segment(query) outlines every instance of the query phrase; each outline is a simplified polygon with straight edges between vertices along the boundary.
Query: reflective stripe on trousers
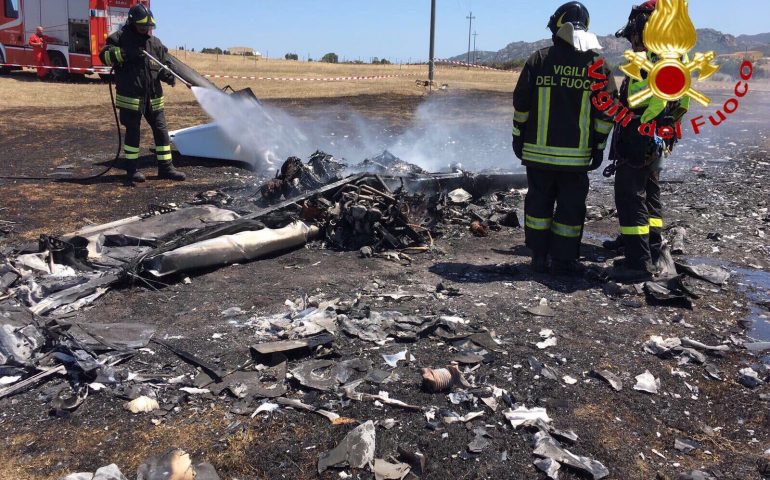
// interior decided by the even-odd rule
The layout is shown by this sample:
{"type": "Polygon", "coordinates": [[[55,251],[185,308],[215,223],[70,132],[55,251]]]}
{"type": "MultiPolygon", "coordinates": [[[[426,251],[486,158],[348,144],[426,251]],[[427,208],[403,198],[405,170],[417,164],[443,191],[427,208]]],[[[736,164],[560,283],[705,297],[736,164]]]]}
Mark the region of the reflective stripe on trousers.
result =
{"type": "Polygon", "coordinates": [[[551,228],[551,232],[562,237],[571,238],[580,238],[582,234],[582,225],[572,226],[574,225],[567,225],[557,222],[553,222],[551,228]]]}
{"type": "Polygon", "coordinates": [[[552,218],[539,218],[526,215],[525,218],[525,223],[526,227],[534,230],[545,231],[551,229],[552,223],[552,218]]]}
{"type": "Polygon", "coordinates": [[[156,157],[159,162],[170,162],[173,157],[171,151],[171,145],[165,146],[156,146],[156,157]]]}
{"type": "Polygon", "coordinates": [[[139,156],[140,148],[127,145],[124,145],[123,149],[124,151],[124,155],[126,160],[135,160],[139,158],[139,156]]]}

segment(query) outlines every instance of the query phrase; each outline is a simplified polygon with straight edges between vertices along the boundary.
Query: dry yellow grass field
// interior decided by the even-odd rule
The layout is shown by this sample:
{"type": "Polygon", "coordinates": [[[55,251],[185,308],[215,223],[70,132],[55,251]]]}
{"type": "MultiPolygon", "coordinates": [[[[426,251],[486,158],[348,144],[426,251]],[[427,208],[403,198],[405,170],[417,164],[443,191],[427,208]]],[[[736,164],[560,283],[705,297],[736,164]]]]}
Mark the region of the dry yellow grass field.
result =
{"type": "MultiPolygon", "coordinates": [[[[259,98],[268,99],[283,98],[327,98],[343,96],[391,94],[413,96],[426,95],[427,89],[416,84],[416,80],[428,80],[427,65],[373,65],[335,64],[278,60],[254,60],[254,58],[172,51],[180,59],[202,74],[239,76],[309,78],[400,75],[396,77],[367,80],[337,81],[292,81],[270,80],[212,79],[215,84],[221,87],[229,85],[236,89],[250,87],[259,98]]],[[[105,86],[95,80],[79,83],[37,83],[31,75],[16,73],[6,77],[0,77],[0,96],[3,100],[0,108],[35,107],[72,107],[101,105],[105,103],[105,86]]],[[[465,90],[512,91],[516,80],[516,73],[439,65],[436,69],[436,83],[447,84],[450,90],[465,90]]],[[[190,91],[183,87],[165,89],[168,103],[194,101],[190,91]]]]}

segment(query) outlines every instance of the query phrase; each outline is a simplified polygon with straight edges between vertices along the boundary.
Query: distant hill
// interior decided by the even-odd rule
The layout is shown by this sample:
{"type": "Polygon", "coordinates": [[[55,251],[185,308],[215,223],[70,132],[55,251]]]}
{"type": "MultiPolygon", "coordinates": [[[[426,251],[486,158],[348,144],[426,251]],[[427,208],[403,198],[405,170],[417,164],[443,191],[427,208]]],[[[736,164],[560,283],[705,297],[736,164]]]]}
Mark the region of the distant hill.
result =
{"type": "MultiPolygon", "coordinates": [[[[755,51],[762,51],[766,56],[770,54],[770,33],[765,33],[754,35],[741,35],[737,37],[711,29],[697,29],[698,41],[695,51],[714,51],[718,54],[728,54],[746,50],[755,51]]],[[[479,64],[500,64],[511,61],[518,61],[525,60],[535,51],[551,45],[552,39],[544,39],[534,42],[514,42],[499,51],[479,51],[476,55],[479,64]]],[[[623,62],[623,52],[631,46],[625,39],[618,39],[613,35],[599,36],[599,41],[604,48],[601,52],[610,64],[617,65],[623,62]]],[[[450,58],[450,60],[459,61],[466,61],[467,53],[450,58]]]]}

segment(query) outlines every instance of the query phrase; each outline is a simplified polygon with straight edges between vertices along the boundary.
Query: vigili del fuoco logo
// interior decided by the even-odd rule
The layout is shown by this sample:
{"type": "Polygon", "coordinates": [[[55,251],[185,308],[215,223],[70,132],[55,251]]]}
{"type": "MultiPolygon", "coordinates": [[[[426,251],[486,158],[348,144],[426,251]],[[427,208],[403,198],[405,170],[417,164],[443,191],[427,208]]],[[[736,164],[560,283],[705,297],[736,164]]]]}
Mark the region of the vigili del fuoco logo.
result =
{"type": "MultiPolygon", "coordinates": [[[[676,101],[688,96],[707,108],[711,103],[711,99],[693,87],[693,75],[698,72],[697,81],[703,81],[719,71],[720,66],[713,64],[716,54],[712,51],[694,54],[692,59],[688,59],[689,52],[695,48],[697,41],[696,29],[689,15],[688,0],[659,0],[656,8],[646,25],[643,34],[644,45],[660,59],[655,62],[651,61],[644,52],[625,51],[624,56],[629,63],[620,67],[621,71],[631,78],[643,81],[643,71],[647,74],[649,87],[629,97],[628,102],[631,109],[654,96],[665,101],[676,101]]],[[[595,92],[601,90],[592,100],[595,107],[613,117],[616,123],[627,126],[633,118],[633,114],[627,108],[605,91],[606,76],[600,72],[605,60],[600,59],[589,68],[589,77],[595,81],[591,88],[595,92]]],[[[709,115],[709,122],[717,127],[727,120],[727,116],[737,111],[739,107],[739,99],[745,97],[749,90],[748,82],[753,74],[753,64],[746,59],[739,68],[740,79],[735,85],[734,96],[730,98],[713,114],[709,115]]],[[[639,132],[644,135],[652,136],[657,135],[665,139],[676,137],[682,138],[682,127],[679,122],[673,128],[668,126],[658,129],[654,122],[640,125],[639,132]]],[[[700,114],[690,120],[693,131],[696,135],[701,133],[701,128],[708,124],[700,114]]]]}

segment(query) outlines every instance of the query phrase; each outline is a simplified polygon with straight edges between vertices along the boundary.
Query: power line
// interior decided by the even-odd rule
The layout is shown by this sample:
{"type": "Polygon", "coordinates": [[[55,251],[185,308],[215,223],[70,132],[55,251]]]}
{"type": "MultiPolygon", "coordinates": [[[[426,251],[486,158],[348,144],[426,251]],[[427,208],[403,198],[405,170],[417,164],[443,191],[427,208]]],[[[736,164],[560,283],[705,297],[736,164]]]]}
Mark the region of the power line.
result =
{"type": "MultiPolygon", "coordinates": [[[[473,16],[472,12],[470,12],[469,16],[466,17],[469,21],[468,46],[467,59],[467,64],[470,65],[471,40],[472,25],[473,21],[476,17],[473,16]]],[[[470,68],[469,66],[468,69],[470,68]]]]}
{"type": "Polygon", "coordinates": [[[436,11],[436,0],[431,0],[431,15],[430,38],[429,65],[429,82],[431,90],[433,85],[435,68],[435,33],[436,11]]]}

